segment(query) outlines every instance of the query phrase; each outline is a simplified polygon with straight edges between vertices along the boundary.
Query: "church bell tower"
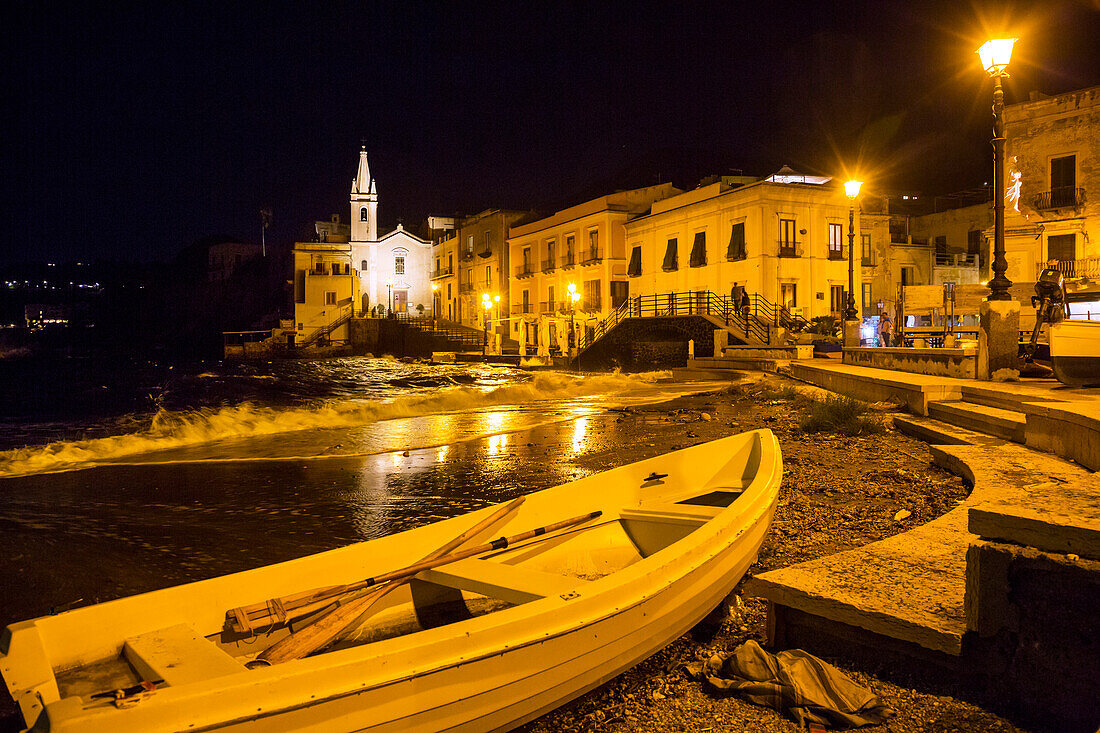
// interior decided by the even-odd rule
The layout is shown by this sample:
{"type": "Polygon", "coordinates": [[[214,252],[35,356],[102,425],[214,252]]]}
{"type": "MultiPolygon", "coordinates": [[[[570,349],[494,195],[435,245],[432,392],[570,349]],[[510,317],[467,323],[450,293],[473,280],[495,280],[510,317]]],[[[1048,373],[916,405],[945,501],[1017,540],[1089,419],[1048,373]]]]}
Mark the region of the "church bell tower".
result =
{"type": "Polygon", "coordinates": [[[375,181],[371,176],[367,156],[367,152],[364,144],[360,151],[357,175],[352,183],[350,199],[351,217],[351,242],[370,242],[377,241],[377,214],[378,198],[375,181]]]}

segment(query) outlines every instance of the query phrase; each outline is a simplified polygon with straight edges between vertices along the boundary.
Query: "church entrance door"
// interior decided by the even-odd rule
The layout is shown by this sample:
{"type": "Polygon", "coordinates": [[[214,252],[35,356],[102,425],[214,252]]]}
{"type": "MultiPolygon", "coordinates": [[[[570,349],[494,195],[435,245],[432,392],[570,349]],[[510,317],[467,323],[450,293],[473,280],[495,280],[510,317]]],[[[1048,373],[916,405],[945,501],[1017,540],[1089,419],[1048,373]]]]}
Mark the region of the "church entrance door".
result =
{"type": "Polygon", "coordinates": [[[407,313],[408,299],[408,290],[393,290],[393,304],[394,312],[401,314],[407,313]]]}

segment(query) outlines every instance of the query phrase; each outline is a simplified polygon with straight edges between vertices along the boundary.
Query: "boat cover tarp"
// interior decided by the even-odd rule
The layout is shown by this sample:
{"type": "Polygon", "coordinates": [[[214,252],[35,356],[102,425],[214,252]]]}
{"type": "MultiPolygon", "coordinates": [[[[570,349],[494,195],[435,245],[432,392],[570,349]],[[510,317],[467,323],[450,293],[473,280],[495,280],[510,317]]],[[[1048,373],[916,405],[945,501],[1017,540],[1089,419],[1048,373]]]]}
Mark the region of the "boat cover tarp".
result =
{"type": "Polygon", "coordinates": [[[776,655],[768,653],[756,641],[748,640],[729,653],[713,655],[706,663],[688,665],[687,670],[694,678],[706,680],[715,691],[740,696],[754,703],[775,708],[785,713],[802,726],[813,723],[836,728],[849,728],[882,723],[893,712],[867,689],[857,684],[833,666],[802,650],[783,651],[776,655]]]}

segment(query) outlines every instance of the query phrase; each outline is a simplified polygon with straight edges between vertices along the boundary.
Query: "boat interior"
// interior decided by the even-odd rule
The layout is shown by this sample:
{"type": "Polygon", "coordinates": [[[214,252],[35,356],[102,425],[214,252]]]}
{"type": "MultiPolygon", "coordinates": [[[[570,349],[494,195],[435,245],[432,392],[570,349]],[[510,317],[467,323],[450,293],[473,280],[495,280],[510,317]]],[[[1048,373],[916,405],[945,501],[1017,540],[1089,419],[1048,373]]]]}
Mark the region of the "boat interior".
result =
{"type": "MultiPolygon", "coordinates": [[[[528,496],[518,508],[465,544],[473,547],[497,537],[518,533],[595,508],[602,513],[598,517],[418,572],[394,585],[360,618],[315,654],[365,645],[503,611],[552,596],[569,597],[583,587],[640,562],[686,538],[732,506],[752,482],[761,459],[761,440],[755,432],[721,440],[721,455],[700,450],[711,443],[648,460],[528,496]]],[[[223,588],[235,575],[191,584],[197,592],[209,583],[210,592],[187,597],[188,585],[113,602],[138,604],[124,615],[144,615],[166,607],[164,602],[141,608],[140,599],[174,591],[187,607],[203,603],[204,613],[176,612],[167,626],[132,634],[121,624],[109,655],[90,659],[87,651],[50,662],[61,697],[80,696],[85,706],[115,704],[113,696],[93,697],[149,681],[171,686],[237,673],[261,665],[256,658],[273,645],[306,628],[359,591],[344,586],[368,575],[353,568],[391,567],[414,563],[447,537],[465,529],[493,508],[396,535],[240,574],[240,589],[223,588]],[[314,588],[313,603],[294,604],[305,589],[314,588]],[[253,604],[242,608],[226,608],[229,599],[253,604]],[[265,590],[279,596],[263,601],[265,590]]],[[[71,621],[54,629],[45,623],[46,633],[69,634],[78,626],[97,623],[94,606],[43,619],[49,623],[71,615],[71,621]]]]}

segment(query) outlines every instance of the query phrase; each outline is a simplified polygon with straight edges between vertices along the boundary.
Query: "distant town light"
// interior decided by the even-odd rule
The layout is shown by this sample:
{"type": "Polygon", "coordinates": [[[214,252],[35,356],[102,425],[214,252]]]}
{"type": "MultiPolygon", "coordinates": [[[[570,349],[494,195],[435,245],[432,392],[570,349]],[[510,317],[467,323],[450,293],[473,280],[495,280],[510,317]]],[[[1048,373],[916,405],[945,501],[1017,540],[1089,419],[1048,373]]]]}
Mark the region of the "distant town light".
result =
{"type": "Polygon", "coordinates": [[[854,198],[858,196],[862,183],[860,180],[848,180],[844,185],[845,194],[850,198],[854,198]]]}
{"type": "Polygon", "coordinates": [[[1009,64],[1014,44],[1019,38],[1002,38],[998,39],[991,39],[981,46],[977,51],[984,69],[991,75],[1001,75],[1009,64]]]}

